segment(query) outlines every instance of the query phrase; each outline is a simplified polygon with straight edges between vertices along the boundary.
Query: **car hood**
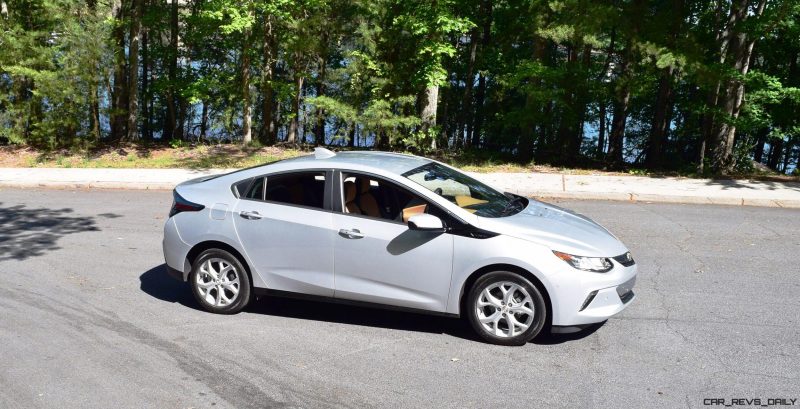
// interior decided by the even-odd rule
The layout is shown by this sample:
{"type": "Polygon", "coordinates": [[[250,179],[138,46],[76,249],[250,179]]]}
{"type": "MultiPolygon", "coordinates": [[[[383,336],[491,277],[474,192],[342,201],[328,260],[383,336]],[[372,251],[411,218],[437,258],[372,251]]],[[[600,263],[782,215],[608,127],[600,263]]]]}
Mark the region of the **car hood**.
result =
{"type": "Polygon", "coordinates": [[[499,218],[480,218],[481,227],[494,232],[530,241],[547,247],[551,249],[579,256],[602,257],[613,257],[624,253],[628,251],[624,244],[602,226],[587,217],[566,209],[534,200],[530,199],[527,207],[515,215],[499,218]]]}

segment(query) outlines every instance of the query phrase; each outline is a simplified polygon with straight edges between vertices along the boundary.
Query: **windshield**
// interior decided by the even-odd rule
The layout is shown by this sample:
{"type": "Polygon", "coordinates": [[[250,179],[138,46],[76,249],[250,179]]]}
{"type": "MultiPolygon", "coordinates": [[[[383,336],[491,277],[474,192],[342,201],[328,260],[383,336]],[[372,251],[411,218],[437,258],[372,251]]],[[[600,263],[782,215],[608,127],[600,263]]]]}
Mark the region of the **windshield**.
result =
{"type": "Polygon", "coordinates": [[[527,205],[527,200],[519,196],[505,195],[463,173],[436,163],[429,163],[404,173],[403,176],[419,184],[469,212],[482,217],[503,217],[518,213],[527,205]]]}

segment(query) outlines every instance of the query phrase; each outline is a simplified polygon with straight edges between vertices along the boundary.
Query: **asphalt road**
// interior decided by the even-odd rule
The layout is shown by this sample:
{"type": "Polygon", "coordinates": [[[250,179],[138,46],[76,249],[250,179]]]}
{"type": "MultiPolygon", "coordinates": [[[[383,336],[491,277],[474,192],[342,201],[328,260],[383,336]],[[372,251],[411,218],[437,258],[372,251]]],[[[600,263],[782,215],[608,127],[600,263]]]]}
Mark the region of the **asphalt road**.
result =
{"type": "Polygon", "coordinates": [[[187,286],[165,276],[161,251],[161,227],[171,201],[169,192],[21,190],[0,190],[0,408],[65,408],[388,407],[462,408],[609,407],[649,408],[702,407],[706,398],[800,398],[800,210],[766,208],[594,202],[559,202],[603,223],[630,247],[640,266],[636,301],[620,315],[579,335],[542,337],[523,347],[497,347],[478,342],[460,320],[292,300],[263,299],[236,316],[219,316],[198,311],[187,286]]]}

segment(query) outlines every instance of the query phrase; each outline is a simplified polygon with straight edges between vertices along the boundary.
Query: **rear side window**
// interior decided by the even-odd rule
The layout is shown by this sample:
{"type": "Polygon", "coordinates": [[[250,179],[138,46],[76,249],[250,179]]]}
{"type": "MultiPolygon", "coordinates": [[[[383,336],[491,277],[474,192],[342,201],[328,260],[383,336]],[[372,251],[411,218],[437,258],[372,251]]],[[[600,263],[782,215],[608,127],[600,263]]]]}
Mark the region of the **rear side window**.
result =
{"type": "Polygon", "coordinates": [[[264,200],[264,177],[258,177],[253,180],[246,189],[247,189],[243,197],[247,199],[264,200]]]}
{"type": "Polygon", "coordinates": [[[325,172],[319,171],[288,173],[267,176],[266,189],[264,195],[264,200],[272,202],[303,206],[321,209],[324,209],[325,183],[325,172]]]}

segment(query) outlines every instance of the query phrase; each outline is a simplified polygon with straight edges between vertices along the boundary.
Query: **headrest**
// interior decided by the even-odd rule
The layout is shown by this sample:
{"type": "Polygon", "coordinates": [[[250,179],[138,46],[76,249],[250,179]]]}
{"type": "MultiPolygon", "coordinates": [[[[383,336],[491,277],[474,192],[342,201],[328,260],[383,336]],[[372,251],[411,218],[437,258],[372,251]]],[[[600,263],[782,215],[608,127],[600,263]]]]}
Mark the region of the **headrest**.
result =
{"type": "Polygon", "coordinates": [[[344,181],[344,189],[345,203],[355,200],[356,194],[356,187],[354,182],[350,181],[346,181],[345,183],[344,181]]]}
{"type": "Polygon", "coordinates": [[[359,193],[366,193],[370,191],[370,180],[366,178],[358,178],[357,181],[359,189],[359,193]]]}

